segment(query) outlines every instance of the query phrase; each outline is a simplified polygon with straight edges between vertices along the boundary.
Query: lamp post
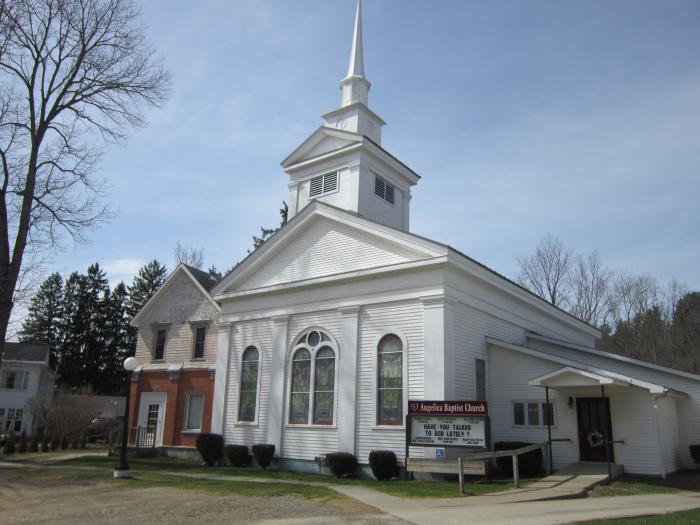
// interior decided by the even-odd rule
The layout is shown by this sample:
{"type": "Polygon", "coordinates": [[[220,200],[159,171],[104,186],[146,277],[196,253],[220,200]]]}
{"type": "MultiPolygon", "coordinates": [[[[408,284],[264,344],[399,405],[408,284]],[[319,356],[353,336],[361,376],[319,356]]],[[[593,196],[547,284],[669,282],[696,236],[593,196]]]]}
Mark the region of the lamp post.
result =
{"type": "Polygon", "coordinates": [[[129,380],[127,386],[124,417],[122,427],[121,444],[119,461],[115,468],[114,474],[114,478],[129,478],[131,477],[127,460],[128,430],[128,423],[131,385],[130,382],[131,374],[140,364],[138,360],[134,357],[128,357],[123,364],[124,368],[128,375],[129,380]]]}

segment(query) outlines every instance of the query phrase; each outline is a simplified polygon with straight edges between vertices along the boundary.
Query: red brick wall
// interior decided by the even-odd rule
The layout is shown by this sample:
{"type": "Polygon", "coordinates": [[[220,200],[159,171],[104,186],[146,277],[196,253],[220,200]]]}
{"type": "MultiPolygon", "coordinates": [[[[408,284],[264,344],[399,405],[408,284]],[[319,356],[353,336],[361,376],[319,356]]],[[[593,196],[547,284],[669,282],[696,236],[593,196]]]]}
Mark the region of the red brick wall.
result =
{"type": "Polygon", "coordinates": [[[137,382],[132,382],[131,386],[130,427],[136,427],[138,423],[138,413],[140,401],[140,394],[144,392],[164,392],[166,395],[165,412],[163,420],[163,446],[195,446],[197,433],[184,432],[187,392],[198,392],[204,394],[202,425],[202,432],[210,432],[213,397],[213,381],[208,370],[182,370],[178,380],[169,380],[167,371],[146,371],[142,372],[137,382]]]}

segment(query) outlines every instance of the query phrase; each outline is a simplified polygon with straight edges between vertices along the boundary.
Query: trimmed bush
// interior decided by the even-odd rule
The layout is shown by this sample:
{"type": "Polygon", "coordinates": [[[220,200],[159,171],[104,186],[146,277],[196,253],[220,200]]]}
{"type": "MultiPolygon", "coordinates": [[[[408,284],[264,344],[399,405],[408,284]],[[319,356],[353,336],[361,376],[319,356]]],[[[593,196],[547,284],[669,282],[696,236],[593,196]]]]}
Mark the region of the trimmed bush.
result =
{"type": "Polygon", "coordinates": [[[3,454],[12,454],[16,452],[16,437],[14,431],[11,430],[8,434],[3,448],[3,454]]]}
{"type": "Polygon", "coordinates": [[[232,466],[237,467],[246,467],[251,465],[252,457],[249,453],[249,448],[245,445],[226,445],[224,448],[224,453],[232,466]]]}
{"type": "Polygon", "coordinates": [[[59,446],[59,440],[58,436],[54,434],[51,439],[50,442],[50,449],[52,452],[58,450],[59,446]]]}
{"type": "Polygon", "coordinates": [[[690,453],[695,462],[700,464],[700,444],[695,444],[689,446],[690,453]]]}
{"type": "MultiPolygon", "coordinates": [[[[536,476],[542,474],[542,466],[543,462],[542,449],[538,449],[518,456],[518,469],[520,476],[536,476]]],[[[517,449],[532,445],[532,443],[515,441],[511,442],[502,441],[494,443],[494,450],[497,451],[517,449]]],[[[499,469],[505,476],[513,476],[513,465],[511,456],[502,457],[496,458],[496,463],[499,469]]]]}
{"type": "Polygon", "coordinates": [[[350,453],[337,452],[335,453],[329,453],[325,455],[325,464],[337,478],[346,477],[353,477],[356,472],[358,463],[356,457],[350,453]]]}
{"type": "Polygon", "coordinates": [[[69,446],[69,440],[67,436],[65,435],[61,436],[60,445],[61,450],[66,450],[69,446]]]}
{"type": "Polygon", "coordinates": [[[197,438],[196,443],[196,447],[206,465],[211,466],[216,465],[223,456],[224,448],[224,443],[222,435],[210,433],[201,433],[197,438]]]}
{"type": "Polygon", "coordinates": [[[49,438],[47,433],[44,433],[41,442],[41,451],[43,452],[47,452],[50,450],[49,443],[49,438]]]}
{"type": "Polygon", "coordinates": [[[35,432],[32,436],[32,437],[29,444],[29,451],[32,452],[38,452],[39,450],[39,437],[38,433],[35,432]]]}
{"type": "Polygon", "coordinates": [[[274,456],[275,449],[275,445],[267,444],[257,444],[252,446],[252,451],[256,461],[259,466],[264,469],[267,469],[270,465],[274,456]]]}
{"type": "Polygon", "coordinates": [[[18,452],[23,454],[27,452],[28,450],[28,444],[26,432],[27,431],[23,430],[20,435],[19,445],[18,450],[18,452]]]}
{"type": "Polygon", "coordinates": [[[369,462],[372,472],[376,479],[381,480],[389,480],[398,475],[398,463],[395,452],[388,450],[372,450],[369,455],[369,462]]]}

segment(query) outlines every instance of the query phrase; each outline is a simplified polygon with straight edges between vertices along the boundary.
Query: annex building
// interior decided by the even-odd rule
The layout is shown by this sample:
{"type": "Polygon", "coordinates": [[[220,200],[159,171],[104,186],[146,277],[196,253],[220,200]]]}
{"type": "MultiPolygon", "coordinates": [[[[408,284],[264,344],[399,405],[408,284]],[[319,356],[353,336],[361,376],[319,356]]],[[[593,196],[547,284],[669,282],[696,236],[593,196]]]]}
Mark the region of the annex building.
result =
{"type": "MultiPolygon", "coordinates": [[[[554,469],[579,461],[606,461],[601,435],[612,440],[611,459],[631,473],[663,475],[692,465],[687,445],[700,442],[700,376],[606,353],[594,349],[601,333],[453,248],[409,232],[411,192],[421,177],[382,146],[383,119],[368,106],[370,83],[364,73],[361,10],[358,3],[348,75],[341,81],[341,107],[323,115],[323,124],[281,163],[289,179],[289,222],[219,282],[200,271],[181,265],[132,322],[140,330],[136,356],[142,364],[132,378],[131,437],[173,451],[192,446],[199,431],[221,433],[229,444],[274,443],[278,460],[290,468],[315,469],[315,458],[329,452],[351,452],[365,465],[371,449],[392,449],[403,459],[406,433],[405,420],[409,400],[487,400],[492,441],[545,441],[551,425],[554,469]],[[545,386],[551,402],[545,403],[545,386]]],[[[415,448],[410,456],[433,456],[431,448],[415,448]]]]}

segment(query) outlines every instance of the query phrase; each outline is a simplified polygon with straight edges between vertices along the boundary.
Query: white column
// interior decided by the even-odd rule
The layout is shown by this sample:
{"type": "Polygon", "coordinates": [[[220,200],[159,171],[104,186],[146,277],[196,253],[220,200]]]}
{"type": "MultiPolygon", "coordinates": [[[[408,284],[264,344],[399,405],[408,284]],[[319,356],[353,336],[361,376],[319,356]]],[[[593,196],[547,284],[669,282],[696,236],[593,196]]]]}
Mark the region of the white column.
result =
{"type": "Polygon", "coordinates": [[[443,295],[421,298],[424,310],[424,400],[445,400],[445,375],[446,371],[445,348],[445,299],[443,295]]]}
{"type": "Polygon", "coordinates": [[[292,218],[297,214],[298,210],[298,196],[299,182],[290,182],[288,185],[289,190],[288,209],[288,220],[292,218]]]}
{"type": "Polygon", "coordinates": [[[218,348],[216,361],[211,425],[211,433],[223,434],[225,410],[226,392],[228,380],[228,371],[231,331],[233,323],[227,322],[217,323],[218,335],[218,348]]]}
{"type": "Polygon", "coordinates": [[[275,445],[276,455],[281,455],[282,433],[284,422],[284,408],[285,370],[288,324],[289,316],[277,316],[272,318],[273,324],[273,334],[270,378],[271,376],[268,404],[267,443],[275,445]]]}
{"type": "Polygon", "coordinates": [[[355,454],[356,406],[356,398],[358,349],[359,305],[340,309],[342,320],[341,337],[339,354],[338,373],[339,382],[338,389],[338,413],[336,417],[338,428],[338,451],[355,454]]]}

